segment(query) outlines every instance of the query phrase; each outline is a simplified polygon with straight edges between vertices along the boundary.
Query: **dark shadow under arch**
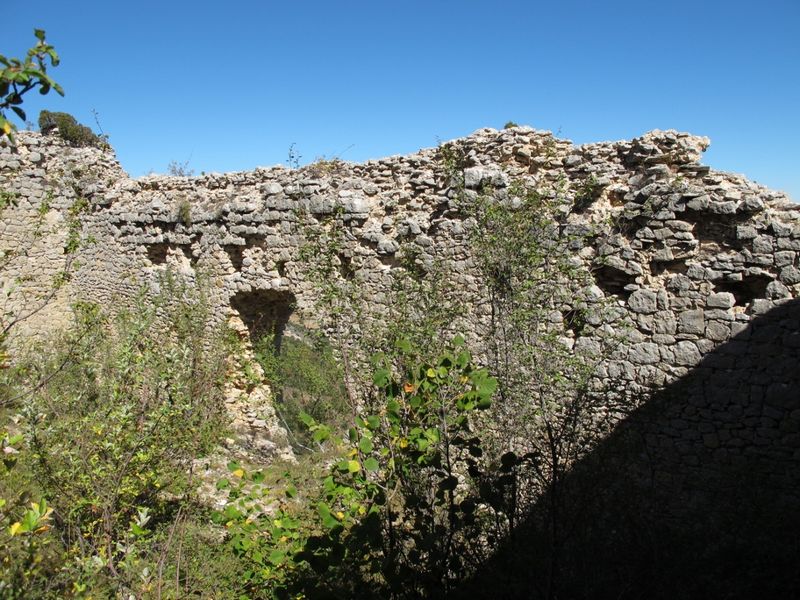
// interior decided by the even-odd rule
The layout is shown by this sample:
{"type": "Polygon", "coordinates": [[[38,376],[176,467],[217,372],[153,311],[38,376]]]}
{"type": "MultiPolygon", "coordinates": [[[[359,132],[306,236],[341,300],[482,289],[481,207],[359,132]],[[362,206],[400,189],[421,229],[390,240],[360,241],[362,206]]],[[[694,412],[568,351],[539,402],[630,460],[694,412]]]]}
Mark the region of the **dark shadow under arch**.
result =
{"type": "Polygon", "coordinates": [[[290,292],[284,291],[255,289],[247,292],[237,292],[230,300],[231,305],[237,312],[248,329],[251,341],[255,341],[267,335],[273,336],[275,347],[279,350],[288,321],[294,310],[296,302],[294,295],[290,292]]]}

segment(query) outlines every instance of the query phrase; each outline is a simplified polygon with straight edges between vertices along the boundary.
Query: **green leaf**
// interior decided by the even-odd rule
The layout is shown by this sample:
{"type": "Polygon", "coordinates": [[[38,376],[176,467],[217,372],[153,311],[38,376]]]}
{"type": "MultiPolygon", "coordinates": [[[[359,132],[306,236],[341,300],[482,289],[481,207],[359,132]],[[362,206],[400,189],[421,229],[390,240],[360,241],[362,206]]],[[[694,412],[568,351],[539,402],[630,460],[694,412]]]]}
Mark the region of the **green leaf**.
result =
{"type": "Polygon", "coordinates": [[[361,452],[366,454],[372,452],[373,448],[373,444],[372,441],[363,436],[359,442],[359,449],[361,452]]]}
{"type": "Polygon", "coordinates": [[[386,404],[387,414],[398,416],[401,408],[399,403],[395,400],[391,400],[386,404]]]}
{"type": "Polygon", "coordinates": [[[316,442],[321,443],[329,439],[331,433],[329,428],[326,426],[317,426],[313,433],[312,437],[316,442]]]}
{"type": "Polygon", "coordinates": [[[389,383],[391,374],[390,371],[384,368],[376,370],[373,376],[373,383],[378,387],[385,387],[389,383]]]}
{"type": "Polygon", "coordinates": [[[377,460],[373,457],[368,457],[364,462],[364,467],[366,471],[371,472],[376,472],[379,468],[379,464],[377,460]]]}
{"type": "Polygon", "coordinates": [[[440,432],[438,428],[430,428],[425,430],[424,435],[430,442],[435,443],[439,442],[441,438],[440,436],[440,432]]]}
{"type": "Polygon", "coordinates": [[[241,512],[236,508],[232,505],[227,505],[223,513],[227,520],[238,520],[243,516],[241,512]]]}
{"type": "Polygon", "coordinates": [[[400,351],[404,353],[408,354],[412,353],[413,349],[411,344],[409,340],[405,338],[401,338],[395,341],[395,348],[400,351]]]}
{"type": "Polygon", "coordinates": [[[322,520],[324,526],[330,529],[336,528],[342,526],[338,519],[332,515],[330,507],[326,504],[321,502],[318,505],[318,512],[322,520]]]}

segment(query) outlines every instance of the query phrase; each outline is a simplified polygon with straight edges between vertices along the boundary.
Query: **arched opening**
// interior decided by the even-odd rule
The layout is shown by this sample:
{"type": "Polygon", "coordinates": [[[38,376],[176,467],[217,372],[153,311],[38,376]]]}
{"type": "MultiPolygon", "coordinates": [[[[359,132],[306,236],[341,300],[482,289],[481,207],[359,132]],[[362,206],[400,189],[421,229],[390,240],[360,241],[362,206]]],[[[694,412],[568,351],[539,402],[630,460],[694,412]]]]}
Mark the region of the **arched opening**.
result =
{"type": "Polygon", "coordinates": [[[279,351],[286,326],[295,306],[295,298],[293,294],[287,291],[267,290],[256,289],[248,292],[238,292],[231,299],[231,305],[238,313],[243,322],[248,329],[251,341],[255,341],[267,336],[272,336],[275,349],[279,351]]]}

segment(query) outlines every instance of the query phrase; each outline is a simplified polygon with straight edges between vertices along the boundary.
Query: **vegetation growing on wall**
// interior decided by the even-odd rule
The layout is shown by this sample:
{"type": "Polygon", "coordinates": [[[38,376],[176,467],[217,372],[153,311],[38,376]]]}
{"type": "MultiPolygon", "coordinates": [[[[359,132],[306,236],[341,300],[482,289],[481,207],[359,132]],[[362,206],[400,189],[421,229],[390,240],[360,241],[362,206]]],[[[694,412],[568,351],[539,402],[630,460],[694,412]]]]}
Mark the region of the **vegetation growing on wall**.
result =
{"type": "Polygon", "coordinates": [[[0,593],[3,598],[135,596],[182,597],[200,578],[193,561],[197,548],[183,545],[194,534],[204,509],[198,502],[192,462],[217,445],[224,430],[225,417],[222,396],[228,346],[203,330],[208,315],[202,298],[174,286],[172,293],[155,300],[142,296],[133,308],[110,316],[94,305],[76,305],[76,323],[68,332],[52,335],[45,345],[32,348],[3,373],[2,403],[13,416],[3,436],[7,455],[12,456],[0,481],[0,517],[4,521],[0,593]],[[43,499],[26,508],[30,497],[43,499]]]}
{"type": "Polygon", "coordinates": [[[71,114],[60,112],[52,112],[44,110],[40,112],[38,122],[41,132],[46,134],[54,132],[57,132],[58,136],[69,144],[78,147],[92,146],[99,147],[105,147],[108,145],[106,140],[102,137],[97,135],[88,127],[77,122],[77,121],[71,114]]]}
{"type": "Polygon", "coordinates": [[[340,432],[352,413],[347,403],[342,369],[335,357],[329,342],[319,334],[306,332],[305,337],[283,336],[279,350],[274,341],[274,334],[266,334],[254,342],[255,358],[262,368],[266,382],[270,385],[282,423],[287,428],[296,451],[306,451],[314,447],[314,440],[301,415],[306,414],[340,432]]]}
{"type": "Polygon", "coordinates": [[[559,549],[566,534],[567,506],[573,509],[575,501],[560,485],[572,465],[590,450],[599,433],[610,427],[601,409],[607,402],[592,378],[596,365],[613,347],[615,332],[607,325],[614,315],[610,305],[591,293],[592,274],[569,251],[582,245],[582,237],[568,234],[564,224],[569,208],[559,190],[534,190],[514,183],[503,197],[482,194],[469,207],[477,222],[472,239],[479,270],[491,305],[492,316],[483,339],[488,343],[490,369],[499,380],[497,409],[493,411],[488,438],[515,453],[506,463],[515,476],[513,520],[528,517],[534,502],[539,504],[537,531],[543,532],[544,564],[537,586],[540,597],[551,598],[556,594],[559,571],[559,549]],[[594,335],[591,345],[583,342],[590,329],[606,335],[594,335]]]}
{"type": "MultiPolygon", "coordinates": [[[[235,489],[234,500],[216,519],[230,527],[232,551],[247,562],[248,594],[264,597],[420,598],[445,596],[455,583],[478,568],[490,550],[482,536],[503,521],[495,497],[487,498],[493,488],[486,477],[485,460],[476,428],[480,412],[489,408],[497,382],[472,362],[471,356],[458,338],[449,349],[431,362],[422,361],[408,342],[400,341],[390,353],[375,356],[372,388],[344,439],[335,437],[329,427],[303,414],[315,442],[332,444],[339,456],[320,476],[320,485],[300,490],[291,482],[279,494],[250,486],[246,495],[242,484],[235,489]],[[276,513],[262,515],[257,508],[265,493],[281,504],[276,513]]],[[[247,473],[237,465],[231,465],[236,478],[258,484],[265,480],[263,472],[247,473]]]]}
{"type": "Polygon", "coordinates": [[[596,409],[597,396],[589,393],[592,371],[603,347],[574,351],[586,328],[603,326],[605,306],[586,294],[591,275],[569,259],[568,248],[581,240],[563,233],[561,222],[569,209],[558,190],[539,192],[514,183],[509,189],[468,193],[464,188],[464,154],[449,145],[440,150],[444,184],[450,188],[465,219],[473,219],[471,244],[481,277],[482,294],[493,310],[485,335],[491,372],[476,367],[462,338],[443,348],[445,333],[465,313],[462,305],[447,298],[447,256],[420,268],[412,249],[404,249],[397,267],[391,269],[391,298],[385,303],[391,318],[373,321],[358,288],[358,260],[345,254],[347,226],[337,211],[323,221],[305,220],[307,274],[316,286],[317,299],[344,369],[346,389],[354,419],[344,439],[338,439],[330,426],[307,414],[300,414],[312,440],[334,452],[333,466],[320,475],[322,487],[287,485],[277,518],[259,519],[252,511],[253,494],[239,496],[222,517],[235,532],[233,551],[253,562],[252,583],[266,595],[303,594],[312,597],[422,598],[455,595],[461,582],[477,573],[500,541],[513,539],[534,503],[547,497],[543,513],[547,565],[538,589],[540,597],[553,597],[557,590],[559,545],[563,535],[563,508],[571,503],[559,485],[569,466],[579,459],[598,423],[596,409]],[[371,369],[363,359],[372,354],[371,369]]]}

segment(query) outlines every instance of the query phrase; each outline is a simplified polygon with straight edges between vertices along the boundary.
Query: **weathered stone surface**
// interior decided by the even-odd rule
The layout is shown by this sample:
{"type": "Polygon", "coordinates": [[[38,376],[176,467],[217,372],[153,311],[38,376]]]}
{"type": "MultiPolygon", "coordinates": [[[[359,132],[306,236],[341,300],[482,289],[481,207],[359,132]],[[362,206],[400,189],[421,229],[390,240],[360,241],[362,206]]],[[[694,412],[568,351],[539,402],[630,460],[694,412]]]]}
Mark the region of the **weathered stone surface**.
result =
{"type": "Polygon", "coordinates": [[[701,335],[705,331],[704,310],[688,310],[680,313],[678,331],[682,333],[685,333],[701,335]]]}
{"type": "Polygon", "coordinates": [[[701,355],[696,344],[690,341],[681,341],[676,344],[673,350],[676,364],[684,366],[694,366],[700,361],[701,355]]]}
{"type": "Polygon", "coordinates": [[[628,303],[630,310],[636,313],[641,313],[648,314],[656,312],[657,308],[657,297],[655,292],[648,290],[638,290],[632,293],[628,301],[628,303]]]}
{"type": "MultiPolygon", "coordinates": [[[[333,276],[356,283],[369,301],[358,329],[388,314],[395,274],[412,264],[423,274],[434,264],[445,264],[450,286],[464,299],[466,315],[450,324],[478,347],[491,316],[471,244],[477,223],[462,206],[482,193],[510,206],[519,206],[511,181],[533,188],[558,205],[556,235],[570,236],[569,259],[586,280],[556,306],[546,307],[553,327],[560,327],[565,314],[582,314],[582,327],[560,333],[563,344],[577,352],[610,352],[598,367],[596,389],[618,385],[615,410],[621,420],[637,398],[678,378],[696,377],[706,382],[668,428],[653,435],[658,447],[673,447],[679,440],[687,464],[704,465],[700,447],[725,460],[791,443],[800,426],[795,397],[775,381],[798,368],[784,359],[785,350],[800,347],[797,317],[762,327],[757,325],[800,294],[800,210],[784,196],[733,174],[719,173],[697,163],[709,140],[681,133],[654,131],[634,140],[578,146],[526,127],[499,131],[485,129],[455,142],[465,163],[445,167],[438,149],[357,164],[338,162],[292,170],[282,167],[188,178],[158,176],[130,179],[110,152],[66,147],[55,139],[20,131],[18,153],[0,147],[0,187],[16,196],[18,205],[5,209],[0,229],[0,250],[27,250],[8,259],[1,283],[4,310],[21,311],[46,290],[63,267],[70,209],[79,197],[88,198],[91,209],[81,216],[82,234],[96,241],[82,246],[76,258],[79,266],[54,300],[21,324],[20,333],[46,331],[69,318],[69,304],[75,298],[124,303],[143,285],[154,289],[169,268],[193,281],[202,273],[210,283],[209,301],[223,319],[233,312],[232,298],[245,293],[286,294],[303,323],[319,322],[314,289],[304,257],[310,239],[303,219],[319,224],[336,223],[341,232],[333,276]],[[587,197],[585,187],[590,174],[598,184],[587,197]],[[772,407],[749,415],[757,401],[772,407]],[[748,380],[737,374],[749,360],[748,380]],[[42,204],[52,190],[50,205],[42,204]]],[[[285,443],[271,413],[263,397],[240,396],[230,404],[253,451],[277,454],[285,443]]]]}
{"type": "Polygon", "coordinates": [[[713,293],[709,295],[706,300],[706,306],[709,308],[718,308],[727,309],[733,307],[735,303],[735,297],[729,292],[713,293]]]}

